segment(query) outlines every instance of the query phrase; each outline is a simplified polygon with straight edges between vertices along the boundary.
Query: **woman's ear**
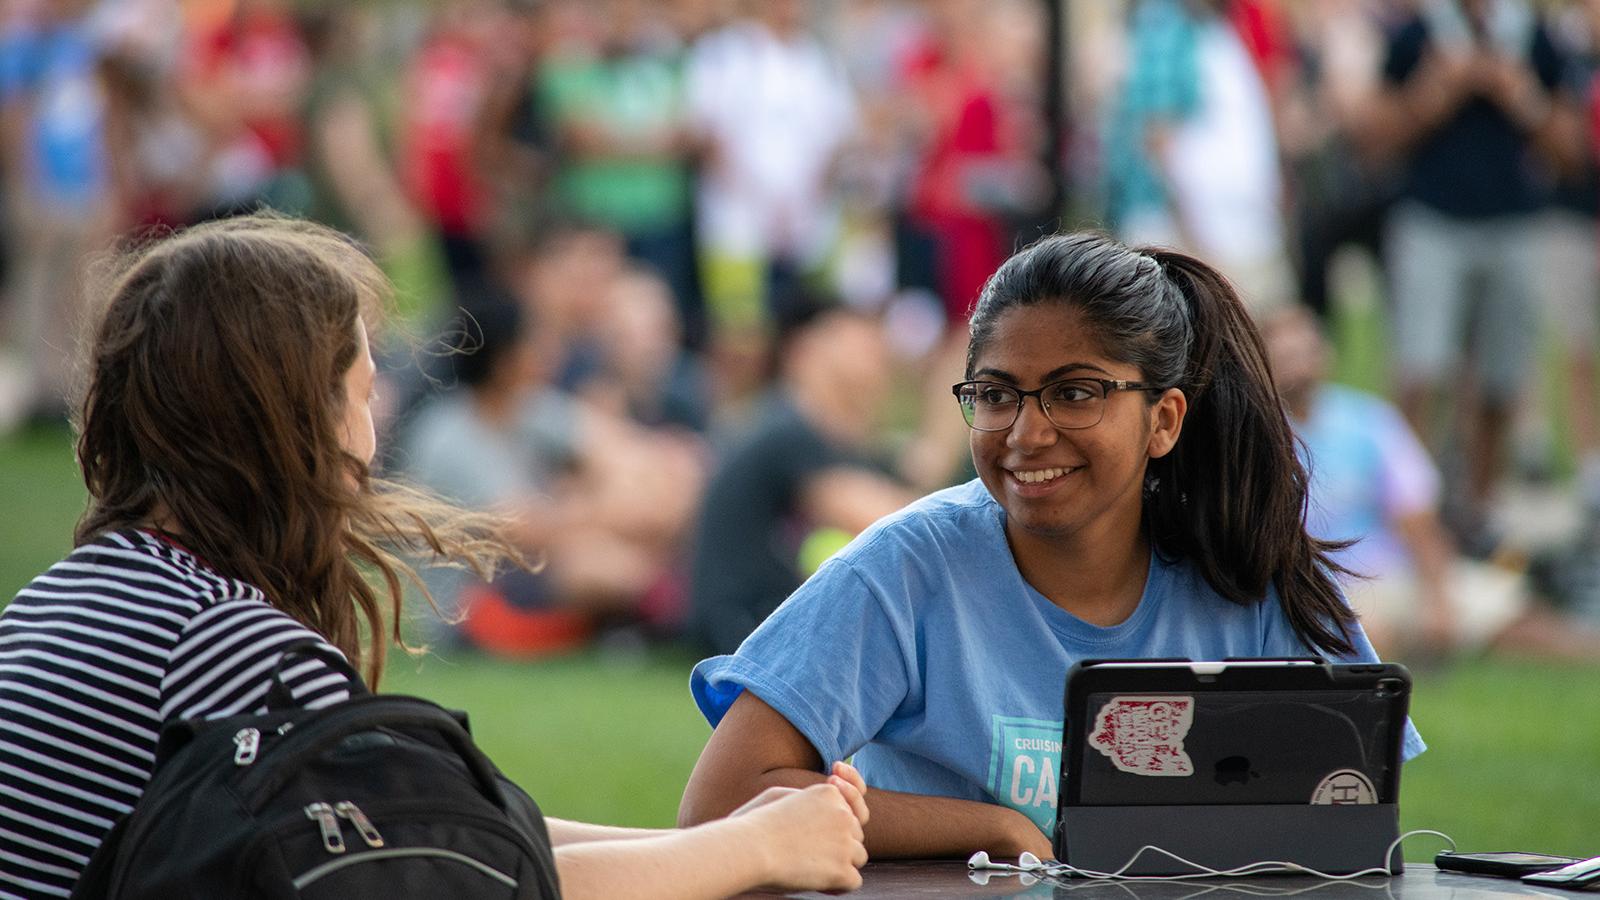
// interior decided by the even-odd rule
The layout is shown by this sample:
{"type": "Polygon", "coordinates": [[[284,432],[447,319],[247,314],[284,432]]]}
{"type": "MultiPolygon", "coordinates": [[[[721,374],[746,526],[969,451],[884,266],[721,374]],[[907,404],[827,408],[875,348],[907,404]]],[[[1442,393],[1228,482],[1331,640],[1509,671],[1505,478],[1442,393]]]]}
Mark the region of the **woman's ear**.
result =
{"type": "Polygon", "coordinates": [[[1148,456],[1153,459],[1163,457],[1170,452],[1180,436],[1187,409],[1187,397],[1180,388],[1168,388],[1150,408],[1151,431],[1147,447],[1148,456]]]}

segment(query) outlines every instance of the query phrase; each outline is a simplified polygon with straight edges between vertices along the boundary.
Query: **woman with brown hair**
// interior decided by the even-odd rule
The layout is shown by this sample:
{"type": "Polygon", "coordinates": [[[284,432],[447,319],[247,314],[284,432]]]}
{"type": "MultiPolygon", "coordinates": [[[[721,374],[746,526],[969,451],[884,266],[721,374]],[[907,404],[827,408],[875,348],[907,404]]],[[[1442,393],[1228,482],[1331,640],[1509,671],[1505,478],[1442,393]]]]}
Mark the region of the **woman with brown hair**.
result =
{"type": "MultiPolygon", "coordinates": [[[[150,779],[160,728],[175,719],[207,719],[262,710],[270,674],[286,645],[310,638],[332,646],[377,685],[389,639],[397,640],[402,581],[414,575],[396,553],[429,553],[486,572],[502,561],[521,562],[498,519],[457,509],[369,474],[375,443],[370,405],[375,371],[366,329],[387,296],[388,284],[372,262],[337,232],[303,222],[254,216],[203,225],[136,250],[117,269],[90,348],[87,391],[78,412],[78,456],[91,497],[70,554],[21,591],[0,619],[0,897],[65,896],[116,818],[131,809],[150,779]]],[[[765,795],[737,816],[702,829],[664,833],[546,820],[565,894],[576,896],[717,896],[764,884],[840,890],[859,884],[863,783],[845,766],[820,790],[765,795]]],[[[349,697],[347,677],[310,656],[282,673],[297,702],[314,709],[349,697]]]]}

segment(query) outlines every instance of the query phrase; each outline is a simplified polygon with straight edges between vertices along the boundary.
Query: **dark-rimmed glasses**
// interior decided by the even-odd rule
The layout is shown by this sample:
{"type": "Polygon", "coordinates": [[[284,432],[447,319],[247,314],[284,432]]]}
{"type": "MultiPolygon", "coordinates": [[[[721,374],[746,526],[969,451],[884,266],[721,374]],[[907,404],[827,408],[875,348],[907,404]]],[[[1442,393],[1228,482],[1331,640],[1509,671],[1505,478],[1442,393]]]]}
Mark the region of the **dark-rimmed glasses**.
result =
{"type": "Polygon", "coordinates": [[[1031,396],[1037,399],[1047,419],[1056,427],[1062,429],[1080,429],[1092,427],[1102,420],[1108,395],[1115,391],[1163,391],[1165,387],[1140,382],[1083,377],[1057,381],[1033,390],[1024,390],[1011,385],[990,381],[968,381],[952,385],[952,391],[959,403],[966,423],[974,430],[988,432],[1009,430],[1016,421],[1025,399],[1031,396]]]}

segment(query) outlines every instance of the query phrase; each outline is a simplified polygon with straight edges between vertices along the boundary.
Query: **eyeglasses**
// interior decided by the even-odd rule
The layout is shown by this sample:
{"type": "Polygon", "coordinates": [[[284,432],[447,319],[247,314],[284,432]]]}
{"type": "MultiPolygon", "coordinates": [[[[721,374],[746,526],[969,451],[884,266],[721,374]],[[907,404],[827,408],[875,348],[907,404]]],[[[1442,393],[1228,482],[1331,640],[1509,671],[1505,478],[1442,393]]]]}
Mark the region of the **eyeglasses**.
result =
{"type": "Polygon", "coordinates": [[[952,391],[958,401],[967,424],[974,430],[987,432],[1004,431],[1011,428],[1019,416],[1024,400],[1030,396],[1037,399],[1046,418],[1056,427],[1062,429],[1080,429],[1092,427],[1102,420],[1108,395],[1115,391],[1162,391],[1164,387],[1140,382],[1091,378],[1074,378],[1051,383],[1034,390],[1022,390],[1013,386],[991,381],[968,381],[953,385],[952,391]]]}

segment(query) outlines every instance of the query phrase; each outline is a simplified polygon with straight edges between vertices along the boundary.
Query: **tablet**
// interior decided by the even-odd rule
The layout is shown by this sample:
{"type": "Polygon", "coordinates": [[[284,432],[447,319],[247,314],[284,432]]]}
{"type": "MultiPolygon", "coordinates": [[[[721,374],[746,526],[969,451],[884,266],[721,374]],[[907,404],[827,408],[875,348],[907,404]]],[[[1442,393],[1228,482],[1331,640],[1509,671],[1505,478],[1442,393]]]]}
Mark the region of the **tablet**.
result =
{"type": "Polygon", "coordinates": [[[1393,664],[1338,665],[1309,660],[1168,661],[1093,661],[1077,664],[1067,677],[1061,805],[1351,804],[1396,802],[1411,681],[1404,667],[1393,664]]]}

